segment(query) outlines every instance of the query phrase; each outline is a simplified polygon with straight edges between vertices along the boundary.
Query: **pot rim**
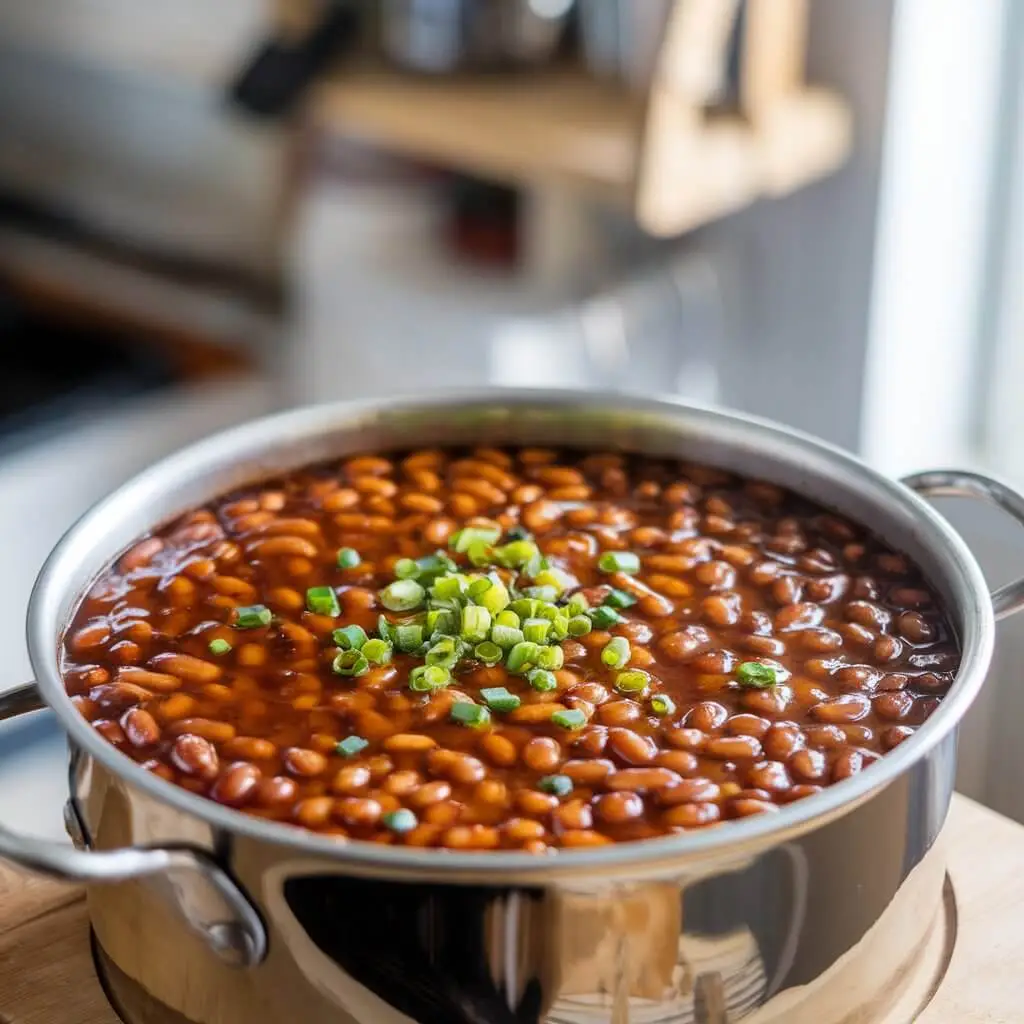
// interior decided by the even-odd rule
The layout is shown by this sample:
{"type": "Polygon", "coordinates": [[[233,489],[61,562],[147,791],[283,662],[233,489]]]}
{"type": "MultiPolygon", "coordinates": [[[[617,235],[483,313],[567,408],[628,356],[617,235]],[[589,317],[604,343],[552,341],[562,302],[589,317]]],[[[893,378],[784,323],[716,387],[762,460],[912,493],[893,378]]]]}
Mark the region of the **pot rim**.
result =
{"type": "Polygon", "coordinates": [[[801,833],[850,810],[919,761],[959,723],[983,683],[994,645],[994,615],[984,575],[967,545],[946,520],[912,490],[880,473],[845,450],[768,420],[668,396],[655,398],[567,389],[488,388],[448,390],[421,397],[349,401],[307,406],[268,415],[215,434],[174,453],[128,481],[84,514],[53,549],[38,576],[29,603],[26,632],[30,660],[43,698],[59,719],[71,742],[143,792],[224,832],[293,848],[296,854],[319,855],[356,871],[464,882],[511,874],[533,878],[596,869],[618,869],[744,853],[801,833]],[[275,442],[318,439],[333,428],[373,422],[379,414],[447,414],[478,409],[509,417],[526,408],[578,409],[611,415],[689,418],[733,439],[764,448],[770,443],[811,466],[823,459],[868,485],[883,498],[913,514],[916,536],[945,562],[947,571],[961,583],[966,606],[957,610],[965,625],[960,639],[962,660],[953,687],[923,727],[866,771],[775,812],[726,823],[726,827],[588,849],[563,851],[546,858],[519,851],[467,852],[399,847],[357,841],[343,842],[289,825],[258,819],[192,793],[145,770],[100,736],[75,708],[65,690],[59,667],[59,642],[65,627],[60,608],[67,600],[65,582],[90,555],[98,524],[121,509],[172,491],[200,473],[273,450],[275,442]]]}

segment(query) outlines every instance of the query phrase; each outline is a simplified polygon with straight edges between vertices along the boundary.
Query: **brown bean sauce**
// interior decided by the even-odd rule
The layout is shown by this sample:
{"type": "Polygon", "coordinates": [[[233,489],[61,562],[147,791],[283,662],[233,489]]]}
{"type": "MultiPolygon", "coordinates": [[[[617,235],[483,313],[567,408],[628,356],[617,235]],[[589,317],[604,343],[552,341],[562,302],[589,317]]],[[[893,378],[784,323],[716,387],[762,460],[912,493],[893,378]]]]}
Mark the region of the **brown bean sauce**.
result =
{"type": "MultiPolygon", "coordinates": [[[[65,639],[65,683],[81,713],[118,749],[164,779],[249,814],[355,840],[461,849],[520,849],[536,852],[650,838],[778,809],[864,770],[926,720],[951,684],[960,660],[954,636],[937,598],[908,559],[884,546],[866,530],[780,489],[701,466],[611,454],[482,449],[360,457],[309,469],[211,503],[136,544],[99,578],[75,614],[65,639]],[[429,556],[465,525],[528,531],[550,565],[571,575],[564,597],[579,591],[593,608],[606,605],[613,587],[633,603],[615,610],[619,620],[564,639],[553,689],[535,689],[526,676],[465,656],[443,689],[411,690],[410,675],[424,655],[400,653],[351,677],[335,672],[338,626],[357,625],[376,638],[383,588],[394,581],[396,560],[429,556]],[[474,728],[453,718],[453,705],[483,704],[480,690],[501,687],[519,699],[474,728]],[[340,614],[308,611],[307,589],[332,587],[340,614]],[[637,555],[639,571],[602,571],[598,562],[610,551],[637,555]],[[602,656],[615,636],[628,641],[629,664],[610,666],[602,656]],[[240,629],[238,609],[265,605],[270,622],[240,629]],[[619,687],[622,670],[649,675],[642,692],[619,687]],[[358,551],[358,564],[339,568],[340,548],[358,551]]],[[[448,552],[464,572],[474,571],[464,555],[448,552]]],[[[523,581],[513,572],[497,571],[512,587],[523,581]]]]}

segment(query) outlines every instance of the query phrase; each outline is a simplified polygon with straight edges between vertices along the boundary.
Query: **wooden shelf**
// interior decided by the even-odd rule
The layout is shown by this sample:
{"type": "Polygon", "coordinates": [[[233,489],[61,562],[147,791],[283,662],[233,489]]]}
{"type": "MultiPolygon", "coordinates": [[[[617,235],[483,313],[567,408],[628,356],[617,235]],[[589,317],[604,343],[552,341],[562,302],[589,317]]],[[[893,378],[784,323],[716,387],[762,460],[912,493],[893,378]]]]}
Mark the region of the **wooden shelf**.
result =
{"type": "Polygon", "coordinates": [[[319,128],[359,137],[412,158],[429,161],[513,184],[562,181],[628,198],[634,185],[645,107],[643,99],[605,85],[569,69],[523,75],[433,79],[408,76],[381,70],[339,72],[317,87],[309,113],[319,128]]]}

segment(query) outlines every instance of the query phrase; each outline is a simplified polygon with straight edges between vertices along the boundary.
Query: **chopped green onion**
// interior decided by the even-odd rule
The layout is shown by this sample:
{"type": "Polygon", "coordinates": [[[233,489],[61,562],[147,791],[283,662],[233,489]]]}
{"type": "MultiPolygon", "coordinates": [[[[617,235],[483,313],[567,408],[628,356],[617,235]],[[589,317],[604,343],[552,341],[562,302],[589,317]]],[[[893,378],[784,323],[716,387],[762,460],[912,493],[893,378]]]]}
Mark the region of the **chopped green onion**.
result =
{"type": "Polygon", "coordinates": [[[216,638],[211,640],[208,646],[210,653],[216,656],[224,655],[228,653],[233,649],[231,644],[227,641],[221,638],[216,638]]]}
{"type": "Polygon", "coordinates": [[[483,590],[479,597],[474,598],[475,602],[487,609],[492,615],[496,615],[505,609],[510,602],[510,595],[504,582],[498,576],[492,576],[489,580],[490,586],[483,590]]]}
{"type": "Polygon", "coordinates": [[[498,664],[502,661],[504,654],[502,648],[492,641],[484,641],[474,648],[474,657],[485,664],[490,665],[498,664]]]}
{"type": "Polygon", "coordinates": [[[554,713],[551,717],[551,722],[560,727],[568,730],[572,730],[580,728],[586,724],[587,718],[583,711],[576,709],[565,709],[554,713]]]}
{"type": "Polygon", "coordinates": [[[551,623],[560,618],[567,618],[567,611],[553,603],[547,602],[539,602],[535,617],[545,619],[551,623]]]}
{"type": "Polygon", "coordinates": [[[536,544],[529,540],[516,540],[496,549],[495,554],[499,563],[506,568],[521,568],[527,565],[540,554],[536,544]]]}
{"type": "Polygon", "coordinates": [[[623,693],[642,693],[650,683],[650,677],[648,673],[638,670],[630,670],[617,673],[615,684],[616,690],[623,693]]]}
{"type": "Polygon", "coordinates": [[[568,621],[568,636],[577,637],[583,636],[592,631],[593,624],[587,615],[581,614],[575,615],[568,621]]]}
{"type": "Polygon", "coordinates": [[[337,646],[343,649],[350,649],[359,650],[363,648],[369,638],[361,626],[353,624],[336,629],[332,633],[332,639],[337,646]]]}
{"type": "Polygon", "coordinates": [[[540,602],[534,599],[524,598],[519,598],[511,603],[510,610],[517,615],[520,621],[530,618],[536,618],[539,614],[540,606],[540,602]]]}
{"type": "Polygon", "coordinates": [[[377,629],[378,635],[383,639],[395,645],[396,639],[397,629],[395,625],[390,622],[384,614],[378,615],[377,629]]]}
{"type": "Polygon", "coordinates": [[[532,599],[544,602],[552,602],[556,601],[559,595],[559,591],[554,585],[540,585],[525,588],[523,592],[528,599],[532,599]]]}
{"type": "Polygon", "coordinates": [[[618,636],[612,638],[601,652],[601,660],[604,665],[613,668],[623,667],[629,662],[631,655],[631,650],[629,642],[625,637],[618,636]]]}
{"type": "Polygon", "coordinates": [[[617,609],[626,609],[636,604],[638,599],[632,594],[623,590],[613,588],[603,600],[604,604],[617,609]]]}
{"type": "Polygon", "coordinates": [[[350,569],[359,565],[361,561],[361,557],[357,550],[350,547],[342,547],[337,554],[337,566],[341,569],[350,569]]]}
{"type": "Polygon", "coordinates": [[[473,544],[493,545],[499,540],[501,533],[499,528],[473,527],[465,527],[451,536],[449,540],[449,546],[459,553],[467,553],[473,544]]]}
{"type": "Polygon", "coordinates": [[[432,555],[424,556],[416,561],[419,582],[432,582],[447,573],[454,573],[458,566],[443,551],[439,551],[432,555]]]}
{"type": "Polygon", "coordinates": [[[537,658],[537,667],[547,670],[557,670],[562,668],[564,664],[564,650],[559,646],[548,646],[540,649],[537,658]]]}
{"type": "Polygon", "coordinates": [[[369,670],[369,664],[368,660],[361,651],[354,649],[342,650],[334,659],[332,666],[333,671],[337,674],[345,676],[361,676],[369,670]]]}
{"type": "Polygon", "coordinates": [[[506,536],[512,541],[528,540],[532,540],[532,534],[521,525],[517,524],[509,528],[506,532],[506,536]]]}
{"type": "Polygon", "coordinates": [[[594,609],[589,613],[593,625],[599,629],[606,629],[611,626],[622,622],[623,618],[616,610],[606,605],[602,605],[594,609]]]}
{"type": "Polygon", "coordinates": [[[537,788],[543,792],[559,797],[564,797],[569,795],[573,790],[573,781],[569,776],[561,774],[543,776],[537,783],[537,788]]]}
{"type": "Polygon", "coordinates": [[[539,573],[534,579],[536,585],[550,587],[554,590],[557,599],[569,587],[576,585],[576,579],[558,568],[550,568],[539,573]]]}
{"type": "Polygon", "coordinates": [[[513,610],[506,609],[498,613],[495,617],[495,624],[499,626],[510,627],[508,628],[519,629],[521,624],[520,617],[513,610]]]}
{"type": "Polygon", "coordinates": [[[438,601],[462,602],[466,585],[465,578],[460,573],[438,577],[431,586],[431,597],[438,601]]]}
{"type": "Polygon", "coordinates": [[[394,645],[401,653],[413,653],[419,650],[424,641],[423,628],[420,624],[408,623],[397,626],[394,630],[394,645]]]}
{"type": "Polygon", "coordinates": [[[361,649],[361,652],[371,664],[380,665],[384,665],[390,662],[392,657],[392,645],[385,640],[376,638],[367,640],[361,649]]]}
{"type": "Polygon", "coordinates": [[[394,570],[395,576],[399,579],[416,579],[420,573],[420,569],[416,561],[408,558],[402,558],[395,563],[394,570]]]}
{"type": "Polygon", "coordinates": [[[635,553],[626,551],[609,551],[602,554],[598,562],[598,568],[604,573],[614,573],[618,572],[630,574],[638,573],[641,566],[640,559],[635,553]]]}
{"type": "Polygon", "coordinates": [[[777,683],[777,673],[774,667],[757,662],[746,662],[739,665],[736,671],[737,680],[742,687],[761,689],[769,688],[777,683]]]}
{"type": "Polygon", "coordinates": [[[543,644],[547,642],[547,637],[551,627],[551,623],[546,618],[531,618],[526,620],[522,624],[522,631],[526,641],[538,644],[543,644]]]}
{"type": "Polygon", "coordinates": [[[431,646],[425,654],[425,663],[430,666],[437,665],[450,670],[456,665],[462,655],[463,645],[454,637],[443,637],[431,646]]]}
{"type": "Polygon", "coordinates": [[[475,643],[481,642],[487,639],[491,630],[491,618],[490,613],[485,607],[470,605],[462,609],[460,633],[460,637],[468,642],[475,643]]]}
{"type": "Polygon", "coordinates": [[[263,605],[242,606],[236,609],[235,627],[242,629],[250,629],[269,625],[272,620],[272,614],[269,608],[263,605]]]}
{"type": "Polygon", "coordinates": [[[675,713],[676,709],[676,705],[672,698],[665,694],[656,694],[650,698],[650,706],[653,713],[659,716],[669,716],[675,713]]]}
{"type": "Polygon", "coordinates": [[[362,737],[356,735],[352,735],[340,741],[336,747],[336,751],[340,756],[347,757],[353,757],[369,746],[369,741],[362,737]]]}
{"type": "Polygon", "coordinates": [[[391,831],[400,834],[406,833],[416,828],[418,824],[418,820],[414,812],[405,807],[384,814],[381,819],[382,824],[391,831]]]}
{"type": "Polygon", "coordinates": [[[524,641],[516,644],[510,651],[507,660],[507,669],[514,674],[524,673],[536,666],[538,657],[542,648],[534,643],[524,641]]]}
{"type": "Polygon", "coordinates": [[[537,668],[531,671],[527,674],[527,679],[531,687],[538,692],[550,692],[557,688],[557,679],[551,671],[537,668]]]}
{"type": "Polygon", "coordinates": [[[451,681],[451,674],[448,668],[440,665],[422,665],[416,667],[410,672],[408,682],[409,688],[417,692],[432,692],[447,687],[451,681]]]}
{"type": "Polygon", "coordinates": [[[318,586],[307,589],[306,600],[308,610],[313,613],[333,617],[339,616],[341,610],[334,589],[328,586],[318,586]]]}
{"type": "Polygon", "coordinates": [[[454,635],[458,629],[459,617],[458,613],[451,609],[433,609],[427,612],[426,620],[427,632],[432,635],[454,635]]]}
{"type": "Polygon", "coordinates": [[[572,617],[582,615],[588,612],[590,608],[589,602],[582,592],[577,592],[570,597],[567,606],[568,614],[572,617]]]}
{"type": "Polygon", "coordinates": [[[567,638],[569,619],[563,615],[559,615],[556,619],[551,620],[550,627],[550,635],[549,640],[555,642],[559,642],[567,638]]]}
{"type": "Polygon", "coordinates": [[[504,687],[492,687],[480,689],[480,696],[490,709],[497,712],[509,712],[518,708],[521,704],[521,699],[504,687]]]}
{"type": "Polygon", "coordinates": [[[453,704],[450,713],[450,717],[454,722],[470,728],[482,728],[490,723],[490,712],[486,707],[471,703],[462,702],[453,704]]]}
{"type": "Polygon", "coordinates": [[[491,641],[503,649],[509,649],[521,644],[524,640],[524,635],[521,629],[508,626],[500,625],[494,625],[491,631],[491,641]]]}
{"type": "Polygon", "coordinates": [[[391,611],[399,612],[412,610],[421,606],[425,598],[424,588],[413,579],[395,580],[380,592],[380,600],[384,607],[391,611]]]}

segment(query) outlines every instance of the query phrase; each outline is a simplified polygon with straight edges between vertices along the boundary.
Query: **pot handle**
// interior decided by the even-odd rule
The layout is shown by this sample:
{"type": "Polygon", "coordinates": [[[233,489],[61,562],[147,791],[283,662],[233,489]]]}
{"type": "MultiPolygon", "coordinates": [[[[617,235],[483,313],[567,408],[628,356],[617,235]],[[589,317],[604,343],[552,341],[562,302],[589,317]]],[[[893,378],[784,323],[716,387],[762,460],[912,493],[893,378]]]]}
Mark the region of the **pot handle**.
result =
{"type": "MultiPolygon", "coordinates": [[[[902,479],[902,483],[922,496],[931,497],[961,497],[981,499],[1000,508],[1024,526],[1024,496],[1007,484],[997,479],[977,472],[965,470],[933,470],[910,475],[902,479]]],[[[996,620],[1003,619],[1024,609],[1024,577],[1005,585],[992,593],[992,602],[996,620]]]]}
{"type": "MultiPolygon", "coordinates": [[[[266,954],[266,932],[260,917],[239,887],[215,861],[199,850],[187,847],[130,847],[106,851],[89,851],[38,837],[20,835],[0,824],[0,857],[27,870],[69,882],[99,884],[149,878],[172,900],[187,922],[219,957],[236,968],[257,965],[266,954]]],[[[0,721],[46,707],[34,682],[0,696],[0,721]]]]}

